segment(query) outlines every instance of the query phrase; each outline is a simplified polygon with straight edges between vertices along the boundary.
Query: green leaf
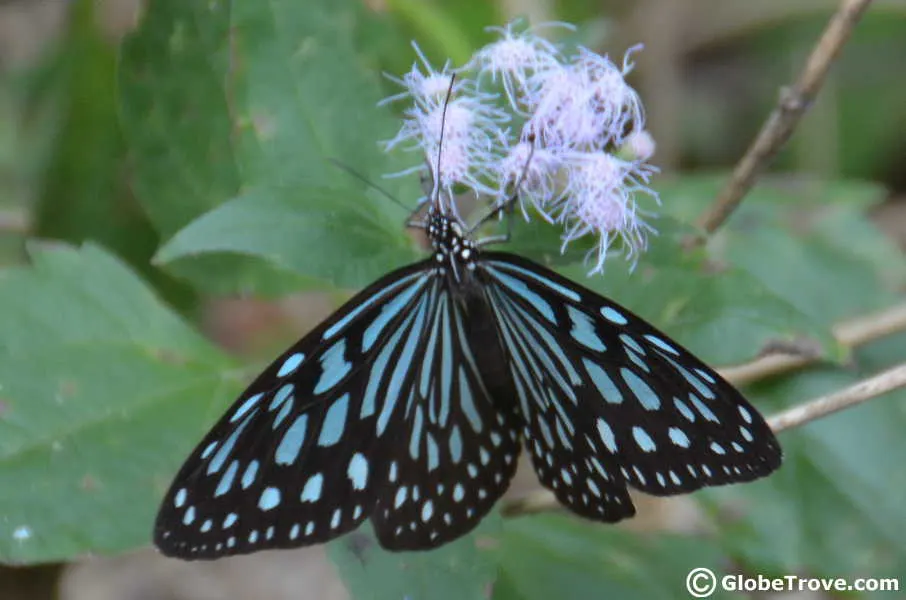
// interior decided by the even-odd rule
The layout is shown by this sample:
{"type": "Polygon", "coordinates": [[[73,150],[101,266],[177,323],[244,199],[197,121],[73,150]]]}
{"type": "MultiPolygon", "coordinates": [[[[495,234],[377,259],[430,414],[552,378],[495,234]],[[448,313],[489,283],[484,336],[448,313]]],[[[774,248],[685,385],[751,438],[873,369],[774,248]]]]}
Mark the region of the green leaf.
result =
{"type": "Polygon", "coordinates": [[[255,296],[265,298],[277,298],[300,291],[323,288],[325,282],[305,277],[287,268],[252,255],[223,252],[203,252],[184,258],[177,258],[172,262],[164,263],[168,272],[179,278],[192,282],[209,294],[217,296],[229,296],[237,294],[242,297],[255,296]]]}
{"type": "Polygon", "coordinates": [[[349,287],[362,287],[395,267],[416,258],[411,241],[403,235],[402,222],[389,219],[379,223],[364,207],[372,202],[367,196],[350,191],[339,197],[334,190],[312,190],[303,201],[288,188],[270,188],[265,190],[254,190],[225,204],[195,221],[176,235],[159,252],[155,260],[165,263],[204,253],[225,252],[239,253],[264,259],[278,268],[290,270],[304,277],[349,287]]]}
{"type": "MultiPolygon", "coordinates": [[[[897,299],[897,292],[906,282],[906,264],[902,260],[902,254],[888,238],[882,235],[866,216],[867,207],[880,200],[882,191],[877,186],[860,182],[818,181],[802,178],[772,178],[758,186],[727,222],[708,242],[707,255],[717,264],[728,263],[759,281],[773,296],[827,327],[839,320],[893,304],[897,299]]],[[[721,183],[719,177],[682,177],[666,183],[661,190],[665,208],[680,219],[690,219],[708,204],[721,183]]]]}
{"type": "MultiPolygon", "coordinates": [[[[52,151],[47,164],[43,165],[28,233],[35,237],[76,243],[92,240],[114,251],[145,277],[151,280],[168,300],[186,309],[194,303],[189,291],[150,265],[149,260],[160,242],[152,224],[137,206],[129,191],[125,175],[125,145],[117,119],[116,71],[117,45],[101,30],[95,2],[70,2],[65,32],[51,71],[53,84],[29,100],[31,113],[46,92],[53,92],[54,123],[57,127],[50,136],[31,131],[25,135],[52,140],[52,151]]],[[[37,115],[25,115],[23,123],[30,123],[37,115]]],[[[19,142],[16,152],[24,151],[19,142]]]]}
{"type": "MultiPolygon", "coordinates": [[[[906,288],[906,263],[903,252],[889,235],[881,235],[878,227],[861,211],[857,212],[847,206],[829,208],[821,213],[810,225],[809,233],[811,239],[818,239],[835,250],[837,254],[846,254],[858,267],[874,274],[875,280],[874,284],[883,298],[876,298],[885,302],[895,301],[894,294],[906,288]]],[[[866,298],[856,304],[861,304],[866,298]]]]}
{"type": "MultiPolygon", "coordinates": [[[[589,259],[587,272],[593,265],[594,255],[598,241],[595,235],[587,235],[572,241],[563,248],[563,225],[547,223],[538,213],[531,214],[531,221],[525,222],[518,208],[513,223],[511,240],[502,248],[508,251],[523,255],[549,266],[568,265],[589,259]]],[[[690,259],[703,256],[699,251],[688,256],[681,249],[683,240],[696,232],[695,228],[669,216],[662,216],[652,220],[652,225],[656,227],[658,233],[649,235],[647,250],[639,256],[639,265],[649,265],[670,266],[687,263],[690,259]]],[[[631,267],[617,251],[622,249],[618,241],[614,246],[613,256],[608,257],[607,269],[625,270],[631,267]]]]}
{"type": "Polygon", "coordinates": [[[94,245],[75,250],[62,247],[32,247],[33,267],[8,271],[0,281],[0,466],[0,515],[0,560],[14,563],[72,559],[83,554],[121,551],[148,543],[157,501],[192,443],[235,389],[235,382],[224,378],[231,363],[163,305],[145,285],[119,261],[94,245]]]}
{"type": "MultiPolygon", "coordinates": [[[[686,596],[685,577],[693,568],[720,565],[723,558],[716,544],[704,538],[663,535],[646,536],[600,524],[590,524],[575,518],[550,515],[518,518],[506,521],[504,542],[499,552],[501,559],[500,575],[494,591],[494,600],[527,600],[557,598],[618,598],[622,600],[645,599],[672,599],[686,596]]],[[[714,598],[726,597],[718,591],[714,598]]]]}
{"type": "Polygon", "coordinates": [[[486,550],[499,544],[501,517],[495,513],[486,517],[474,532],[434,550],[414,552],[389,552],[380,548],[370,528],[365,527],[330,544],[329,554],[339,568],[342,578],[353,598],[374,600],[406,598],[410,600],[454,600],[485,599],[497,573],[497,557],[486,550]]]}
{"type": "MultiPolygon", "coordinates": [[[[767,175],[760,178],[757,184],[748,194],[721,231],[745,229],[750,226],[749,215],[773,215],[777,222],[787,218],[789,214],[817,207],[832,205],[848,206],[854,209],[864,209],[881,201],[886,196],[883,187],[875,183],[849,180],[827,180],[804,176],[789,176],[767,175]]],[[[670,177],[659,177],[653,187],[659,194],[663,204],[663,212],[686,222],[694,222],[712,203],[730,176],[729,172],[705,174],[686,174],[670,177]]]]}
{"type": "Polygon", "coordinates": [[[483,31],[484,27],[500,24],[497,17],[498,8],[495,3],[478,0],[466,0],[454,3],[445,3],[420,0],[388,0],[388,5],[396,17],[408,25],[413,37],[428,55],[440,57],[435,63],[440,64],[449,59],[454,66],[461,66],[469,60],[476,45],[475,41],[483,31]]]}
{"type": "Polygon", "coordinates": [[[373,178],[386,172],[389,160],[378,150],[378,141],[392,137],[398,125],[388,110],[375,106],[380,99],[379,73],[368,70],[355,48],[355,24],[363,15],[360,3],[350,1],[314,0],[302,3],[292,0],[273,0],[267,3],[233,2],[232,31],[233,50],[243,66],[236,74],[236,123],[239,127],[239,157],[243,167],[243,183],[248,184],[299,185],[298,193],[316,187],[335,187],[338,180],[346,180],[347,176],[325,161],[335,158],[356,169],[366,177],[373,178]]]}
{"type": "Polygon", "coordinates": [[[861,210],[846,206],[824,208],[810,219],[810,223],[778,227],[764,223],[726,236],[723,251],[730,261],[754,275],[777,295],[821,322],[829,323],[888,306],[896,302],[898,295],[894,290],[906,281],[906,269],[900,252],[867,221],[861,210]]]}
{"type": "MultiPolygon", "coordinates": [[[[331,251],[347,240],[355,253],[360,216],[348,225],[341,220],[351,211],[361,211],[365,202],[378,230],[394,222],[397,247],[403,238],[401,224],[406,212],[385,199],[363,198],[364,184],[329,161],[335,159],[368,180],[377,181],[382,174],[399,170],[402,166],[381,153],[377,141],[392,137],[397,124],[388,109],[375,106],[381,97],[380,74],[371,69],[367,49],[356,49],[356,28],[368,15],[359,2],[321,0],[190,4],[174,0],[154,0],[140,31],[126,45],[121,63],[122,113],[134,161],[134,190],[165,238],[233,198],[267,194],[262,190],[275,188],[298,199],[312,223],[330,222],[331,251]]],[[[340,255],[311,251],[301,273],[309,279],[284,278],[286,269],[226,253],[218,259],[220,268],[213,271],[193,264],[185,255],[174,270],[208,290],[225,291],[253,283],[267,290],[283,290],[319,279],[343,285],[366,283],[358,273],[378,273],[373,267],[340,266],[337,278],[333,274],[340,255]],[[317,272],[309,277],[305,269],[317,272]]],[[[268,255],[293,254],[297,240],[276,235],[285,245],[265,248],[268,255]]],[[[412,182],[392,182],[389,191],[410,190],[412,182]]],[[[208,252],[203,244],[188,244],[196,252],[208,252]]],[[[186,235],[180,235],[177,246],[186,245],[186,235]]],[[[244,244],[224,239],[224,246],[244,244]]],[[[267,221],[267,213],[252,222],[267,221]]]]}
{"type": "Polygon", "coordinates": [[[230,2],[187,3],[180,0],[153,0],[148,4],[140,29],[123,43],[119,65],[119,99],[120,119],[128,145],[132,164],[131,186],[137,198],[161,235],[166,238],[190,221],[234,195],[239,188],[240,178],[233,142],[235,125],[230,91],[235,86],[231,72],[230,25],[230,2]]]}
{"type": "MultiPolygon", "coordinates": [[[[734,518],[720,524],[727,549],[760,571],[781,574],[806,570],[825,576],[886,576],[906,570],[906,484],[899,463],[906,450],[901,433],[906,423],[906,396],[898,392],[781,435],[780,441],[784,450],[784,464],[777,474],[755,484],[714,490],[702,495],[734,518]]],[[[807,400],[813,393],[833,391],[854,381],[855,377],[825,369],[753,388],[749,396],[757,404],[793,404],[807,400]]]]}
{"type": "MultiPolygon", "coordinates": [[[[902,431],[906,425],[906,393],[898,391],[781,434],[780,441],[784,450],[784,465],[776,474],[755,484],[715,490],[702,496],[731,504],[736,523],[723,523],[729,534],[723,538],[731,549],[760,570],[782,574],[806,569],[829,576],[885,576],[906,571],[906,480],[899,463],[906,450],[902,431]],[[745,520],[737,520],[741,512],[745,514],[745,520]]],[[[840,389],[901,361],[906,352],[906,335],[900,334],[859,349],[852,355],[852,364],[845,370],[821,367],[751,386],[749,396],[758,406],[779,410],[840,389]]],[[[873,290],[862,290],[863,295],[871,295],[873,290]]]]}

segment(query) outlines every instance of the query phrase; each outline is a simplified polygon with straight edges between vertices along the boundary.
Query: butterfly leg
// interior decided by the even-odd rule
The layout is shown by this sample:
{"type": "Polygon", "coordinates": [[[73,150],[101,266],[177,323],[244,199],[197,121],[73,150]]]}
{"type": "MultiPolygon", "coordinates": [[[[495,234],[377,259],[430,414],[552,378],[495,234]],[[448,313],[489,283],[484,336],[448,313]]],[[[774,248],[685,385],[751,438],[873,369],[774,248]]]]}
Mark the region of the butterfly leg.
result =
{"type": "Polygon", "coordinates": [[[513,192],[504,202],[500,202],[475,224],[468,233],[471,235],[479,228],[492,219],[507,216],[506,231],[504,234],[489,237],[478,241],[479,247],[500,243],[506,243],[511,239],[512,231],[512,217],[514,213],[516,202],[518,198],[518,190],[526,178],[529,166],[534,154],[534,146],[533,144],[518,179],[513,186],[513,192]]]}
{"type": "Polygon", "coordinates": [[[515,200],[518,196],[515,194],[510,198],[498,206],[487,215],[479,221],[470,233],[492,218],[506,216],[506,229],[505,233],[481,239],[476,242],[479,247],[507,242],[511,239],[512,231],[512,217],[514,212],[515,200]]]}
{"type": "Polygon", "coordinates": [[[404,222],[404,228],[426,229],[427,225],[425,220],[416,219],[417,215],[422,212],[425,205],[432,196],[434,187],[432,170],[430,162],[425,158],[423,170],[419,175],[420,185],[424,195],[418,199],[416,208],[409,213],[404,222]]]}

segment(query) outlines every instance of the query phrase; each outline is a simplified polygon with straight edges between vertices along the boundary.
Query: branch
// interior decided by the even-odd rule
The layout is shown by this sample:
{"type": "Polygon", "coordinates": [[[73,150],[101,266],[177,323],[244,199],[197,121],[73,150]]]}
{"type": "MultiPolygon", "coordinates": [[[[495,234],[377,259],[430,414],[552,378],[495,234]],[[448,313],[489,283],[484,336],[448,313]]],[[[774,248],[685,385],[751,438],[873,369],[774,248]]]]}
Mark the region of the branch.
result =
{"type": "Polygon", "coordinates": [[[797,427],[816,419],[864,402],[870,399],[892,391],[900,387],[906,386],[906,363],[895,367],[843,389],[814,399],[769,417],[767,421],[773,431],[778,432],[797,427]]]}
{"type": "Polygon", "coordinates": [[[843,0],[813,50],[797,82],[790,88],[782,90],[780,100],[745,155],[740,159],[731,176],[712,206],[700,220],[699,225],[708,235],[717,230],[737,207],[753,185],[756,178],[776,155],[791,135],[801,118],[812,103],[824,81],[831,65],[850,36],[854,27],[872,0],[843,0]]]}
{"type": "MultiPolygon", "coordinates": [[[[803,425],[814,420],[867,401],[901,387],[906,387],[906,362],[874,376],[870,377],[842,390],[810,400],[766,419],[772,430],[778,432],[803,425]]],[[[506,517],[558,510],[561,508],[552,492],[545,490],[537,490],[522,496],[505,501],[502,505],[502,514],[506,517]]]]}
{"type": "MultiPolygon", "coordinates": [[[[841,345],[851,349],[894,333],[906,331],[906,303],[880,312],[840,323],[833,327],[834,336],[841,345]]],[[[735,385],[739,386],[774,375],[781,374],[818,361],[822,357],[818,354],[786,354],[772,353],[758,358],[745,364],[717,369],[722,376],[735,385]]]]}

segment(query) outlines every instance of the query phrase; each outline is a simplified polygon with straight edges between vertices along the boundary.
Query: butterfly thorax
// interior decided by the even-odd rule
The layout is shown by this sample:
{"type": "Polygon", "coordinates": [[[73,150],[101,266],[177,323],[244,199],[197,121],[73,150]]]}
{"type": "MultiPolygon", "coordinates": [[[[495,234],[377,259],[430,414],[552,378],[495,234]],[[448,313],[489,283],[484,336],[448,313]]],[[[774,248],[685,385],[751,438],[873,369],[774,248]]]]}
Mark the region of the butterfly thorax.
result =
{"type": "Polygon", "coordinates": [[[462,224],[455,216],[445,214],[433,208],[428,212],[426,230],[433,249],[438,272],[444,275],[451,276],[455,281],[462,282],[470,277],[469,273],[475,269],[478,253],[477,244],[469,237],[462,224]]]}

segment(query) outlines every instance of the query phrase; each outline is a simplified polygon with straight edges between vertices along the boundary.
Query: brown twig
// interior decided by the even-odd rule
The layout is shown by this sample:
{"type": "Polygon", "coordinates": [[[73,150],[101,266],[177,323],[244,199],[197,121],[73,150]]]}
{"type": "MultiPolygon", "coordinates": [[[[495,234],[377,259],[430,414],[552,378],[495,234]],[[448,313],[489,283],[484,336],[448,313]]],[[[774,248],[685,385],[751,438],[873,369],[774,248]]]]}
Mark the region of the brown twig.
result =
{"type": "Polygon", "coordinates": [[[831,65],[850,36],[854,27],[872,0],[843,0],[812,51],[799,78],[793,86],[782,91],[778,104],[745,154],[739,161],[730,178],[711,207],[700,220],[699,225],[708,235],[719,228],[736,208],[754,184],[755,179],[775,156],[789,138],[803,115],[812,103],[825,79],[831,65]]]}
{"type": "Polygon", "coordinates": [[[856,405],[906,385],[906,364],[902,364],[843,389],[798,405],[768,418],[767,422],[773,431],[777,432],[800,426],[816,419],[856,405]]]}
{"type": "MultiPolygon", "coordinates": [[[[851,349],[894,333],[906,331],[906,304],[895,306],[880,312],[837,324],[833,328],[835,338],[843,346],[851,349]]],[[[785,373],[818,361],[821,357],[817,354],[813,355],[797,354],[769,354],[742,365],[721,368],[717,371],[725,378],[736,385],[742,385],[771,376],[785,373]]]]}

